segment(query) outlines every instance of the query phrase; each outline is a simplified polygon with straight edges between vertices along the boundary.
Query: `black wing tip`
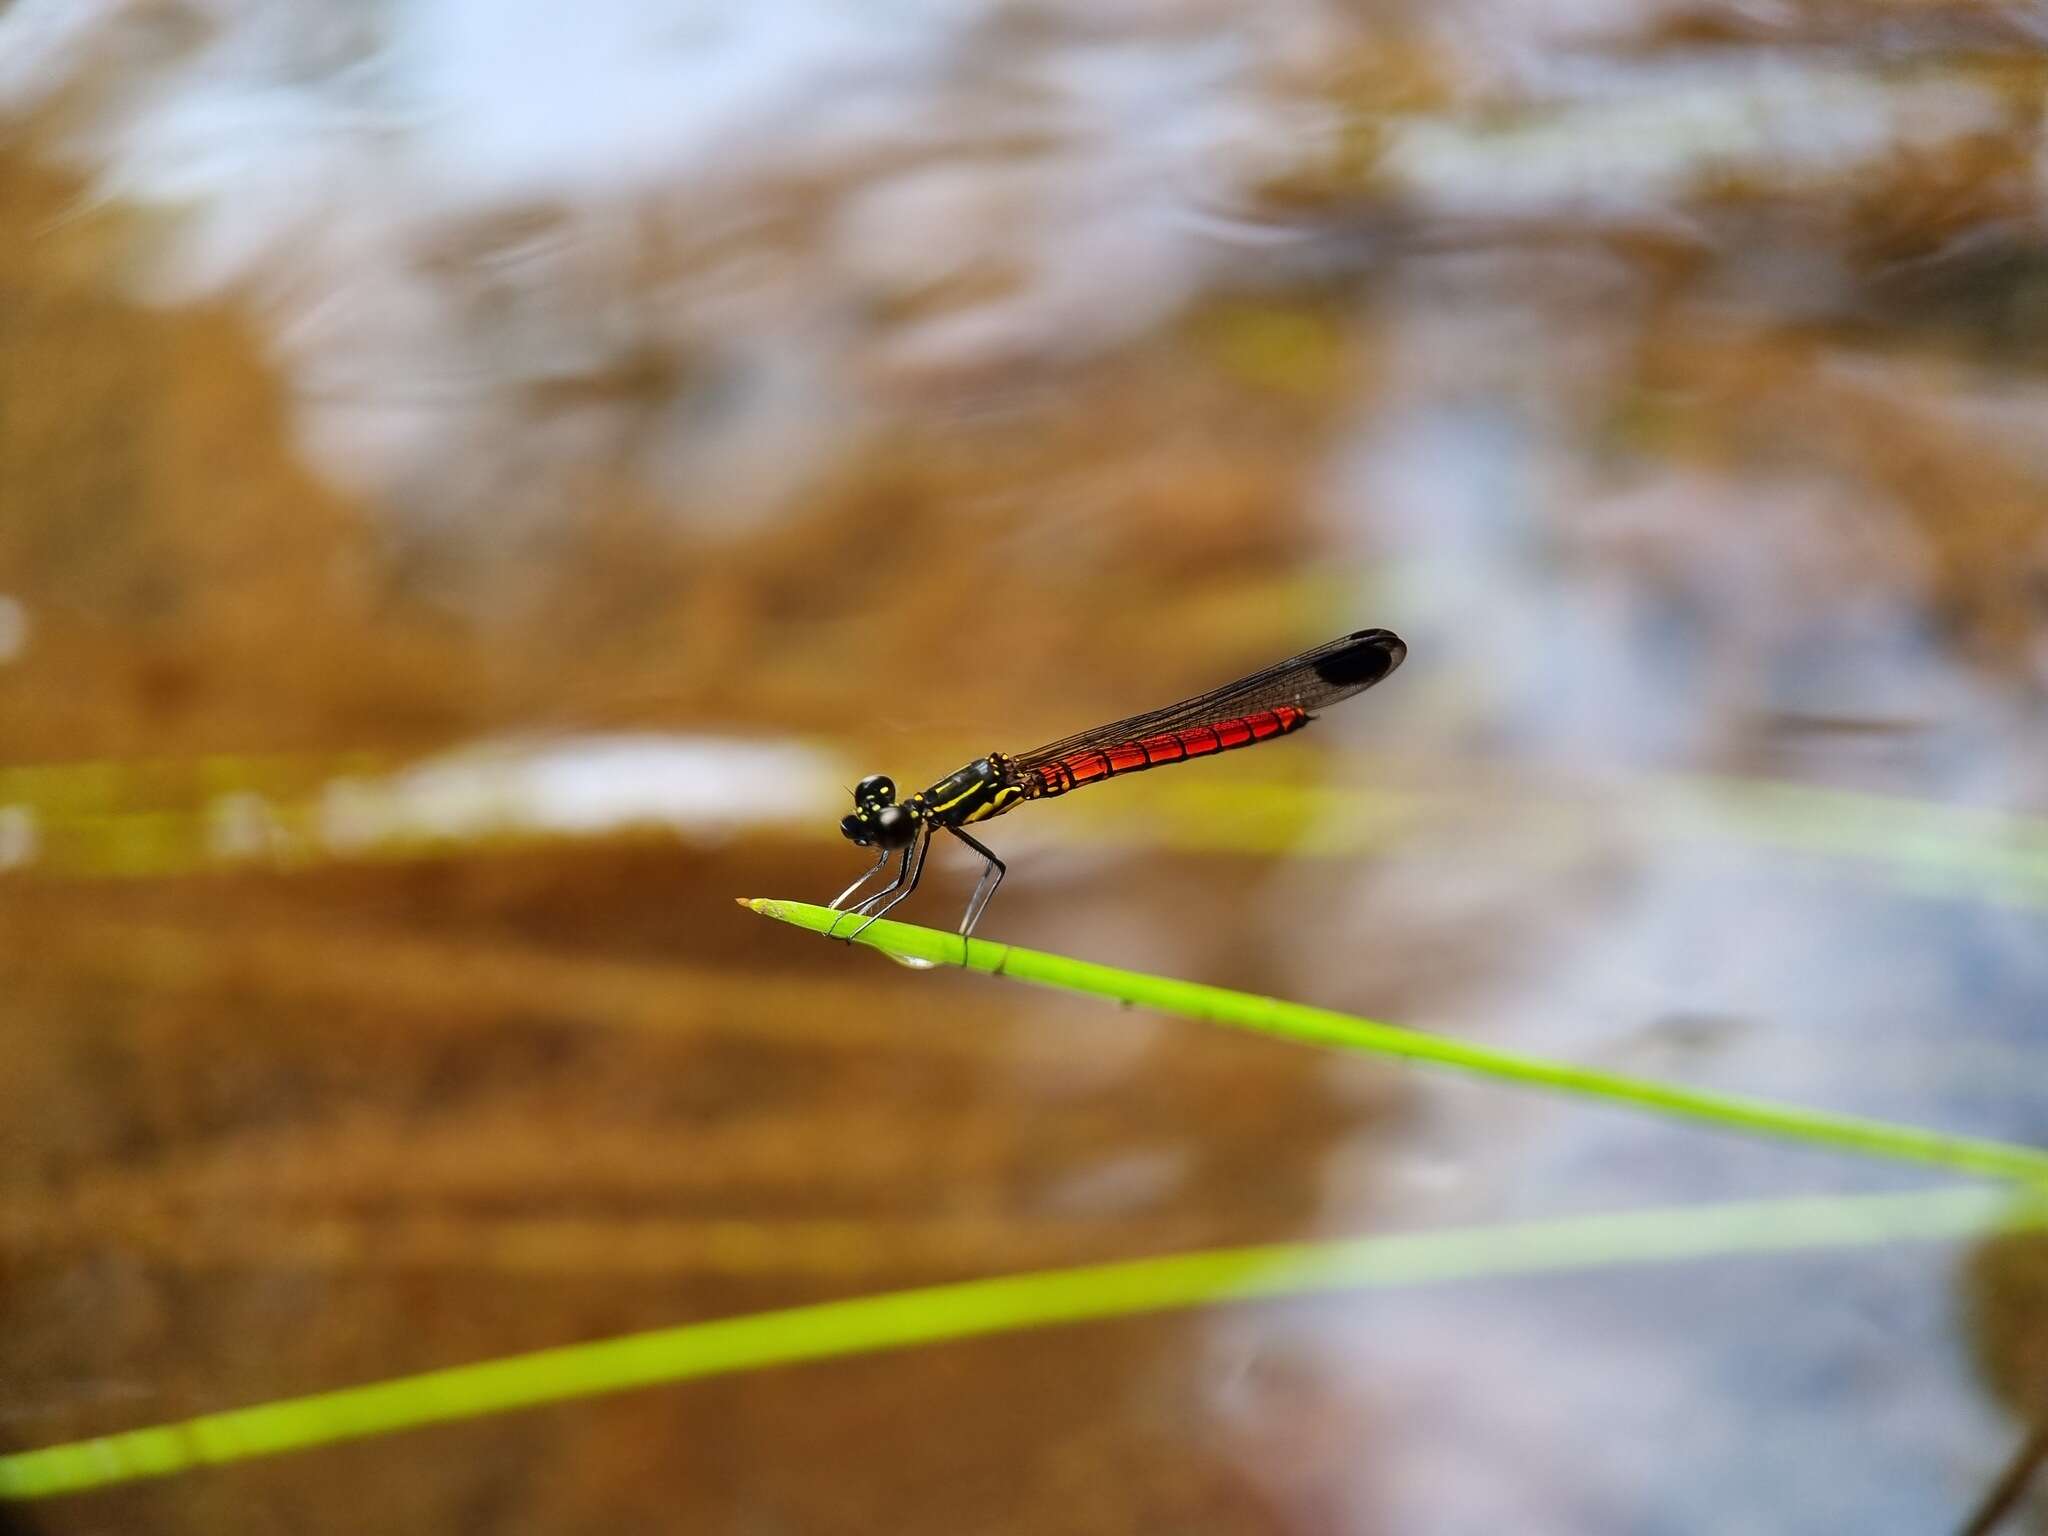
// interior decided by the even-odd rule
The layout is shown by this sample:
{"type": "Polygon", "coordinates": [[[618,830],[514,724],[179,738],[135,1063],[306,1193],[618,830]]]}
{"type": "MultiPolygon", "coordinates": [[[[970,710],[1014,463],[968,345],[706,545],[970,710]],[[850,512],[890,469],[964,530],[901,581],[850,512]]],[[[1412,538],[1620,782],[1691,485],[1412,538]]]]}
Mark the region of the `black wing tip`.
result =
{"type": "Polygon", "coordinates": [[[1314,666],[1318,677],[1332,686],[1365,688],[1379,682],[1401,665],[1407,653],[1406,644],[1390,630],[1376,628],[1356,632],[1344,638],[1329,654],[1318,659],[1314,666]]]}

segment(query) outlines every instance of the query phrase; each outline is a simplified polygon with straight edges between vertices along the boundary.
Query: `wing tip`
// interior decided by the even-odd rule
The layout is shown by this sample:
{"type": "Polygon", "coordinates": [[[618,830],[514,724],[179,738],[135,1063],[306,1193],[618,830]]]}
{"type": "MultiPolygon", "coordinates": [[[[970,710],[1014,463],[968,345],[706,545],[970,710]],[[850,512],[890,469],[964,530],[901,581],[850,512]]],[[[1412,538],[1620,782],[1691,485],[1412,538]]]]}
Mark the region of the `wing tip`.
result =
{"type": "Polygon", "coordinates": [[[1330,654],[1314,663],[1317,676],[1332,686],[1362,688],[1376,684],[1401,665],[1407,654],[1406,644],[1392,630],[1373,628],[1348,634],[1330,654]]]}

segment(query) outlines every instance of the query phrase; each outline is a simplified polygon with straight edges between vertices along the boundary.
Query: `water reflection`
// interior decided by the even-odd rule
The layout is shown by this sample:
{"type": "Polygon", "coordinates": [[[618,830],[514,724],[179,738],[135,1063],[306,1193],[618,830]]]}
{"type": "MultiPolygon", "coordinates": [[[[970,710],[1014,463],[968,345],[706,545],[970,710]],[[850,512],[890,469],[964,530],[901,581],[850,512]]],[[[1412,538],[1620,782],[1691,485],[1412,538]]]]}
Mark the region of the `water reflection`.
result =
{"type": "MultiPolygon", "coordinates": [[[[278,1389],[221,1347],[222,1317],[299,1284],[351,1319],[292,1366],[316,1383],[414,1364],[403,1284],[363,1303],[334,1274],[416,1272],[437,1361],[866,1284],[1158,1248],[1781,1192],[1885,1188],[1883,1171],[1478,1088],[1257,1051],[732,934],[731,894],[829,895],[854,874],[831,831],[849,761],[911,781],[1191,691],[1346,627],[1387,624],[1414,650],[1398,679],[1296,741],[1006,819],[1000,936],[1706,1086],[2031,1142],[2048,1117],[2038,1015],[2048,991],[2043,478],[2038,37],[2017,9],[1709,6],[964,5],[549,8],[419,0],[367,12],[24,3],[0,15],[0,96],[36,157],[84,178],[40,203],[9,275],[26,300],[0,385],[0,681],[13,761],[369,749],[376,769],[7,780],[0,864],[67,877],[10,901],[36,1189],[47,1381],[75,1381],[67,1285],[226,1398],[278,1389]],[[461,1266],[539,1200],[596,1225],[559,1286],[477,1300],[461,1266]],[[454,744],[659,697],[660,729],[482,755],[454,744]],[[656,1224],[683,1277],[625,1295],[600,1271],[608,1210],[656,1224]],[[282,453],[239,341],[185,328],[198,300],[231,305],[280,379],[282,453]],[[353,1075],[301,1017],[309,995],[351,1020],[382,1065],[353,1075]],[[675,835],[652,850],[499,845],[651,822],[675,835]],[[355,854],[468,839],[473,856],[382,867],[355,854]],[[50,1191],[88,1191],[103,1228],[49,1214],[50,1191]],[[110,272],[160,306],[154,319],[111,311],[110,272]],[[163,1220],[195,1191],[249,1219],[163,1220]],[[255,1277],[186,1293],[226,1253],[255,1277]],[[743,1263],[702,1235],[748,1222],[743,1263]]],[[[619,1436],[545,1452],[730,1519],[812,1527],[828,1484],[875,1523],[997,1530],[972,1478],[1002,1472],[1017,1529],[1066,1523],[1083,1491],[1122,1529],[1159,1487],[1203,1490],[1192,1529],[1942,1529],[1998,1471],[2010,1434],[1957,1337],[1950,1253],[1696,1267],[1308,1307],[1044,1344],[1043,1374],[982,1354],[615,1413],[619,1436]],[[900,1397],[929,1427],[917,1490],[823,1448],[900,1397]],[[712,1434],[723,1470],[682,1487],[617,1446],[667,1444],[712,1434]],[[808,1434],[825,1476],[785,1494],[780,1453],[808,1434]]],[[[421,1502],[518,1484],[502,1466],[436,1474],[394,1445],[421,1502]]],[[[50,1439],[98,1410],[51,1386],[31,1428],[50,1439]]],[[[954,912],[972,869],[941,866],[917,916],[954,912]]]]}

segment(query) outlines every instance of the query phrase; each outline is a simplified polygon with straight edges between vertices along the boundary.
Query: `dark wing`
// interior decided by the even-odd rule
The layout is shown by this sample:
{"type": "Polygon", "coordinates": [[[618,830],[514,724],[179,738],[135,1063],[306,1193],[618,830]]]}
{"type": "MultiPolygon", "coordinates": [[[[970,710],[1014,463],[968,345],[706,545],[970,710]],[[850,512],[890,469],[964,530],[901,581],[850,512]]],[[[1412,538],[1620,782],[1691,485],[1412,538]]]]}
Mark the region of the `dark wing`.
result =
{"type": "Polygon", "coordinates": [[[1281,706],[1292,706],[1312,715],[1330,705],[1373,686],[1397,668],[1406,656],[1406,646],[1391,630],[1371,629],[1353,633],[1193,698],[1106,724],[1013,756],[1019,771],[1074,754],[1258,713],[1281,706]]]}

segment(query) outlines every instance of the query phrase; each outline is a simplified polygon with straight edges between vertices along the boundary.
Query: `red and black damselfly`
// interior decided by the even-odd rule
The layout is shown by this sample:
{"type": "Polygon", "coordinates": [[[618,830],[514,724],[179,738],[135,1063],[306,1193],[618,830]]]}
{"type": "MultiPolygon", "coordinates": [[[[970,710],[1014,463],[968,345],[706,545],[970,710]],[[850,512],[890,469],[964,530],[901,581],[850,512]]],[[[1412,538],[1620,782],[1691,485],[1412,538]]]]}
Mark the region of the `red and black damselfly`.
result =
{"type": "Polygon", "coordinates": [[[1079,733],[1028,752],[984,756],[898,804],[892,779],[877,774],[862,779],[853,791],[856,809],[841,821],[841,833],[854,844],[880,849],[875,864],[829,905],[837,910],[900,854],[894,880],[846,909],[874,921],[916,890],[933,833],[942,827],[973,849],[985,862],[959,931],[970,934],[1007,870],[1005,864],[963,828],[1002,815],[1029,801],[1055,797],[1088,783],[1274,739],[1301,729],[1323,708],[1375,685],[1401,664],[1406,645],[1387,629],[1358,631],[1194,698],[1079,733]]]}

